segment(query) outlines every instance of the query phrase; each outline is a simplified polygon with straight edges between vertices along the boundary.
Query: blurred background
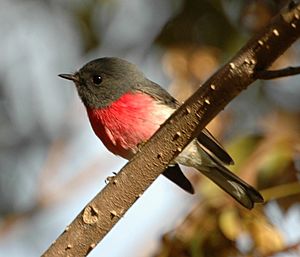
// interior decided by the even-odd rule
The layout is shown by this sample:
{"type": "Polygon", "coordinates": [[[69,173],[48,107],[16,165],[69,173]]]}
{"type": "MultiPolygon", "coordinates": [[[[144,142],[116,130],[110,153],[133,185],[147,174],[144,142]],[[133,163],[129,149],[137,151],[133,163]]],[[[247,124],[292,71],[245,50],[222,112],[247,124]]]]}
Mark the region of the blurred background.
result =
{"type": "MultiPolygon", "coordinates": [[[[86,62],[99,57],[112,56],[124,58],[138,65],[150,79],[162,85],[181,101],[187,98],[215,71],[235,53],[249,38],[266,25],[269,21],[288,1],[190,0],[64,0],[0,0],[0,122],[0,256],[40,256],[84,206],[105,184],[105,178],[120,170],[126,161],[108,152],[91,130],[84,108],[72,84],[57,77],[59,73],[74,72],[86,62]]],[[[258,81],[239,96],[209,124],[209,129],[225,145],[237,164],[230,168],[261,191],[267,202],[250,212],[241,207],[213,184],[194,171],[187,171],[197,189],[197,194],[191,197],[164,178],[158,178],[140,199],[89,256],[122,257],[136,256],[140,257],[269,256],[300,256],[300,186],[299,182],[300,162],[300,95],[299,76],[270,81],[258,81]]],[[[300,44],[296,43],[271,67],[276,69],[299,64],[300,44]]]]}

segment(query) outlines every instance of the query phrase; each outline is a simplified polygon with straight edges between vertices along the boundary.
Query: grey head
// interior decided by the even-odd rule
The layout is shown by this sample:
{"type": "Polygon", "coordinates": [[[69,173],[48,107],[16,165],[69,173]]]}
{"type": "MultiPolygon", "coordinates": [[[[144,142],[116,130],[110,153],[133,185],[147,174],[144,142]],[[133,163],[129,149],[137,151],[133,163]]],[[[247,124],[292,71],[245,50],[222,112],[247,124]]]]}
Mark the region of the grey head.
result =
{"type": "Polygon", "coordinates": [[[60,74],[59,76],[65,79],[72,80],[75,84],[79,95],[84,104],[88,108],[103,108],[108,106],[113,102],[120,98],[123,94],[134,92],[142,92],[150,95],[155,99],[171,105],[175,107],[176,103],[176,100],[157,84],[147,79],[143,73],[137,68],[137,66],[125,60],[114,57],[105,57],[97,59],[91,61],[85,65],[77,72],[73,74],[60,74]]]}

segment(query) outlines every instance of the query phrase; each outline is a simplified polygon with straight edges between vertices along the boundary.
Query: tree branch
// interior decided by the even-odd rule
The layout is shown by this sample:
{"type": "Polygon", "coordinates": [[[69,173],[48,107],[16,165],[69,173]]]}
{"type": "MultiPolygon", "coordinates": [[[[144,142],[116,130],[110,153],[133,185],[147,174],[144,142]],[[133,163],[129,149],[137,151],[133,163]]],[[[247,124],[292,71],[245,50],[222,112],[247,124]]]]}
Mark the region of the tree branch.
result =
{"type": "Polygon", "coordinates": [[[167,166],[184,148],[208,123],[219,112],[235,97],[250,84],[255,80],[255,70],[264,70],[290,46],[300,36],[300,5],[298,4],[276,16],[268,26],[260,33],[249,41],[238,53],[234,58],[217,72],[168,119],[155,134],[142,148],[131,161],[126,164],[116,176],[111,179],[109,183],[80,213],[43,255],[48,257],[69,256],[86,256],[103,238],[133,204],[162,172],[167,166]]]}

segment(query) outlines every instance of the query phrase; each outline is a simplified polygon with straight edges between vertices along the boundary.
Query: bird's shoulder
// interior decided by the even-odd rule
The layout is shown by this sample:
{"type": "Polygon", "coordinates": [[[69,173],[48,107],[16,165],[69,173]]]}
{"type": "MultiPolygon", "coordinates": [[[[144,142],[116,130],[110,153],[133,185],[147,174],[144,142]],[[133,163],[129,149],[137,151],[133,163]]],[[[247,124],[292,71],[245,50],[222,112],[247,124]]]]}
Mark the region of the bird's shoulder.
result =
{"type": "Polygon", "coordinates": [[[152,81],[148,80],[147,83],[146,83],[142,85],[138,84],[136,90],[149,95],[156,100],[162,103],[163,104],[165,104],[174,109],[178,108],[180,104],[179,103],[175,98],[171,95],[162,87],[158,84],[152,81]]]}

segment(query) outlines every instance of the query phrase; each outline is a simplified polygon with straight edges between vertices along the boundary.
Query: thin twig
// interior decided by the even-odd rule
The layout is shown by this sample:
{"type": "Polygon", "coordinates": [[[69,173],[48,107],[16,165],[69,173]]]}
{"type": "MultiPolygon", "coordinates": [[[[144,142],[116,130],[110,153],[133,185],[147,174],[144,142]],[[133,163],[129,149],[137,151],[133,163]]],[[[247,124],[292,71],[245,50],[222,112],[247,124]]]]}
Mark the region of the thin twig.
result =
{"type": "Polygon", "coordinates": [[[298,242],[293,244],[292,244],[284,247],[284,248],[277,250],[262,256],[263,257],[269,257],[274,256],[280,253],[285,253],[289,251],[296,251],[300,246],[300,242],[298,242]]]}
{"type": "Polygon", "coordinates": [[[299,75],[300,73],[300,67],[288,67],[284,69],[274,70],[268,70],[256,71],[255,73],[255,77],[256,79],[267,80],[275,79],[290,76],[299,75]]]}

